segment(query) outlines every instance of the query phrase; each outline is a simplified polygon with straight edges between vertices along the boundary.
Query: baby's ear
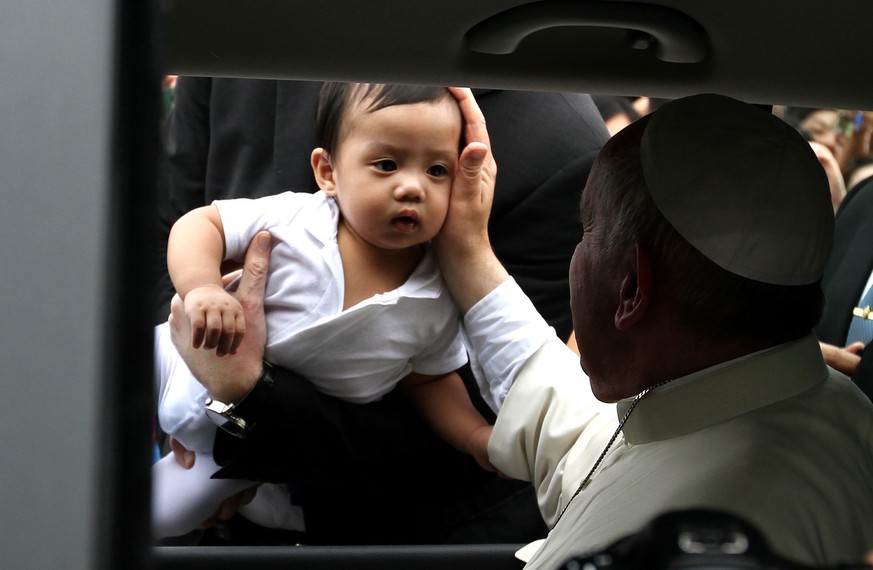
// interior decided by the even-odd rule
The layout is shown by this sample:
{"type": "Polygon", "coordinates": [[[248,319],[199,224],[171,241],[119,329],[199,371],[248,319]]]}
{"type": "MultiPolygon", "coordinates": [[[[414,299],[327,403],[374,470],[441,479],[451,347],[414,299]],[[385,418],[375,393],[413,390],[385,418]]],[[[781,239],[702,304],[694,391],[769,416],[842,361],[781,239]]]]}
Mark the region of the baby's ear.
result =
{"type": "Polygon", "coordinates": [[[316,182],[319,188],[325,192],[328,196],[334,196],[336,192],[335,188],[334,171],[330,155],[324,148],[315,148],[311,154],[311,164],[316,182]]]}

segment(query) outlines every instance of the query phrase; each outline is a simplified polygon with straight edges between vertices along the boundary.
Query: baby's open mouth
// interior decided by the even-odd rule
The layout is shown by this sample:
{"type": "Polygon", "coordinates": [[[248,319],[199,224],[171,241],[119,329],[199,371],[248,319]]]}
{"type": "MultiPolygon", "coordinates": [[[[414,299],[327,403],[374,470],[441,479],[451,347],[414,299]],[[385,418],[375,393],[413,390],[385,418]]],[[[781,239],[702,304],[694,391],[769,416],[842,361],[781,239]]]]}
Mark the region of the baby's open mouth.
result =
{"type": "Polygon", "coordinates": [[[402,232],[410,232],[416,229],[418,222],[417,217],[413,215],[401,215],[392,219],[392,224],[395,229],[402,232]]]}

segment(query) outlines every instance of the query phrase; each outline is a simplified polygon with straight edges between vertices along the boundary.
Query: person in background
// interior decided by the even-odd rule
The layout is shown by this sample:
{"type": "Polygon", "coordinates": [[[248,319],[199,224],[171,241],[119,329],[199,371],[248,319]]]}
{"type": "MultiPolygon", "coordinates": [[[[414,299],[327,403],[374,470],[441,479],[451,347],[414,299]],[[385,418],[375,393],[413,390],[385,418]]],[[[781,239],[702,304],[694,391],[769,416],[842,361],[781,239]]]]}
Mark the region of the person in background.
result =
{"type": "Polygon", "coordinates": [[[608,95],[592,95],[593,100],[604,120],[607,129],[611,136],[642,116],[647,110],[647,102],[646,98],[638,98],[608,95]],[[637,109],[641,107],[646,107],[642,110],[637,109]],[[642,103],[636,102],[642,99],[642,103]]]}
{"type": "Polygon", "coordinates": [[[666,99],[646,97],[632,97],[608,95],[592,95],[593,100],[605,122],[607,129],[612,136],[634,121],[652,112],[665,103],[666,99]]]}
{"type": "Polygon", "coordinates": [[[864,349],[873,341],[873,320],[869,320],[873,297],[871,286],[873,282],[873,248],[870,243],[873,232],[873,178],[862,183],[850,192],[837,213],[835,220],[834,247],[824,272],[823,284],[826,300],[822,319],[816,329],[825,358],[829,365],[851,377],[867,396],[873,400],[873,351],[864,349]]]}
{"type": "Polygon", "coordinates": [[[869,397],[873,397],[873,365],[866,362],[859,371],[866,344],[873,340],[873,334],[865,334],[864,321],[865,293],[869,290],[870,277],[873,270],[873,259],[868,238],[870,213],[873,209],[870,191],[863,190],[870,185],[863,183],[873,171],[868,164],[871,159],[870,141],[873,134],[873,113],[832,109],[789,107],[784,110],[784,119],[800,131],[814,149],[828,176],[836,217],[834,249],[824,273],[823,284],[826,302],[822,319],[816,329],[822,352],[828,365],[853,378],[869,397]]]}
{"type": "Polygon", "coordinates": [[[850,133],[844,156],[844,162],[842,166],[848,191],[854,188],[873,174],[873,150],[871,150],[871,139],[873,139],[873,112],[866,111],[844,112],[841,117],[844,130],[850,133]]]}
{"type": "Polygon", "coordinates": [[[845,130],[840,128],[839,120],[840,116],[840,111],[836,109],[820,109],[801,107],[785,107],[779,109],[778,115],[790,125],[797,129],[810,144],[826,173],[828,178],[833,208],[835,213],[846,194],[846,186],[844,168],[845,152],[847,137],[845,130]]]}
{"type": "Polygon", "coordinates": [[[871,154],[871,137],[873,137],[873,113],[853,110],[830,109],[797,107],[780,108],[780,116],[809,140],[827,173],[829,178],[835,212],[848,192],[873,172],[870,163],[873,158],[871,154]]]}
{"type": "Polygon", "coordinates": [[[827,175],[832,207],[835,214],[847,194],[846,183],[838,162],[836,158],[828,147],[821,143],[814,141],[808,141],[811,147],[827,175]]]}
{"type": "Polygon", "coordinates": [[[790,125],[797,129],[807,140],[817,142],[827,147],[842,166],[844,162],[843,156],[849,134],[840,122],[840,110],[827,108],[785,107],[782,113],[782,118],[790,125]]]}

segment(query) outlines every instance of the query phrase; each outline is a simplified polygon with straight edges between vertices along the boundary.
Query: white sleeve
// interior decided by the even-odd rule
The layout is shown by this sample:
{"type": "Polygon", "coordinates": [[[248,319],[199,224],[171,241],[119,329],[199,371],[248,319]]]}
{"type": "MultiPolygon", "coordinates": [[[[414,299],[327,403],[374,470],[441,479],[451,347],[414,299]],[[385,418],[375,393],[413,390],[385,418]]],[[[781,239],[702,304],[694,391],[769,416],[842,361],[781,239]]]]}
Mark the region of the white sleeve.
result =
{"type": "Polygon", "coordinates": [[[224,232],[225,246],[226,250],[225,259],[239,261],[243,260],[247,249],[255,234],[263,230],[269,230],[279,225],[286,225],[309,203],[313,200],[313,195],[306,193],[284,192],[279,194],[253,199],[244,198],[214,201],[213,205],[218,208],[224,232]]]}
{"type": "Polygon", "coordinates": [[[593,464],[617,425],[616,405],[599,402],[593,395],[588,379],[579,365],[578,356],[553,334],[550,339],[525,362],[507,396],[497,419],[488,447],[489,457],[494,466],[509,477],[532,482],[544,520],[551,527],[587,471],[593,464]]]}
{"type": "Polygon", "coordinates": [[[495,412],[499,411],[508,391],[520,369],[531,355],[545,343],[555,333],[538,312],[533,304],[513,279],[509,278],[473,306],[464,317],[466,339],[471,358],[471,366],[484,399],[495,412]]]}

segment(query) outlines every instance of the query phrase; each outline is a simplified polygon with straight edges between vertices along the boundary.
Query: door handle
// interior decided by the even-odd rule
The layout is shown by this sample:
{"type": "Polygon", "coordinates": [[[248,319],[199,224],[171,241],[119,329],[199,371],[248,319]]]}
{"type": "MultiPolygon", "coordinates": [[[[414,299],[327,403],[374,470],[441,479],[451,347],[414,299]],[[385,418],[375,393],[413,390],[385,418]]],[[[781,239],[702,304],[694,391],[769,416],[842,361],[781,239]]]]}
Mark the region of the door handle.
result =
{"type": "Polygon", "coordinates": [[[468,47],[473,51],[485,54],[502,55],[513,53],[524,38],[535,32],[554,27],[599,27],[625,29],[637,33],[629,38],[629,46],[638,49],[645,49],[654,45],[655,56],[662,61],[673,63],[697,63],[705,59],[708,52],[705,32],[696,22],[684,14],[671,8],[641,3],[573,0],[544,0],[518,6],[492,16],[476,25],[468,31],[466,36],[468,47]]]}

